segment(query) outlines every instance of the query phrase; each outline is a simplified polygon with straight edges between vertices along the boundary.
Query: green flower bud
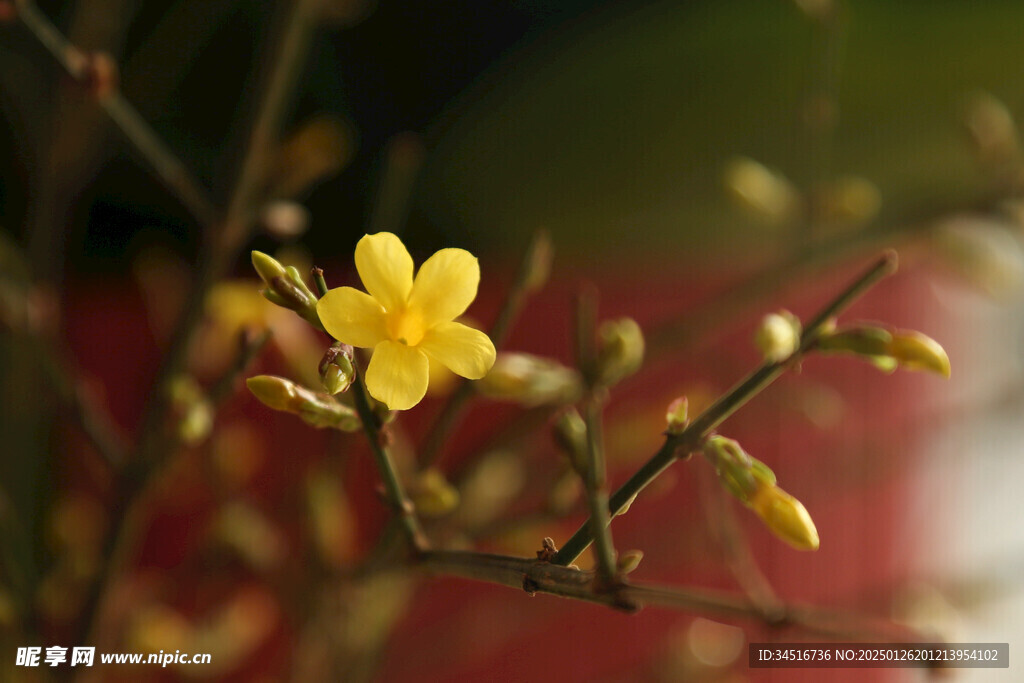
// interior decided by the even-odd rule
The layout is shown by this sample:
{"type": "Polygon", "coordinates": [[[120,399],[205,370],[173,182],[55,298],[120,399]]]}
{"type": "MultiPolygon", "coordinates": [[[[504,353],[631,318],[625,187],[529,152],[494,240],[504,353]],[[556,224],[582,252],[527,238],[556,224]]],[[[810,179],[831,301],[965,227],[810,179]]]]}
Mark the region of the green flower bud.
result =
{"type": "Polygon", "coordinates": [[[836,329],[827,333],[823,332],[817,342],[817,348],[824,352],[846,352],[869,357],[889,355],[889,346],[892,341],[892,333],[880,327],[868,325],[856,325],[836,329]]]}
{"type": "Polygon", "coordinates": [[[259,251],[252,251],[252,261],[254,267],[267,286],[262,292],[263,296],[274,304],[293,311],[315,327],[323,329],[316,308],[317,298],[303,280],[300,273],[294,266],[284,267],[279,261],[259,251]]]}
{"type": "Polygon", "coordinates": [[[287,272],[282,264],[272,257],[262,252],[256,251],[251,251],[251,257],[252,263],[257,273],[269,287],[275,278],[286,277],[287,272]]]}
{"type": "Polygon", "coordinates": [[[345,392],[354,380],[355,372],[353,363],[354,351],[351,346],[337,341],[326,351],[318,366],[318,370],[322,386],[329,394],[334,395],[345,392]]]}
{"type": "Polygon", "coordinates": [[[667,429],[667,433],[673,435],[681,434],[685,430],[689,423],[688,412],[688,398],[684,396],[676,399],[669,404],[666,415],[667,429]]]}
{"type": "Polygon", "coordinates": [[[246,383],[251,393],[263,403],[274,410],[292,412],[294,403],[298,400],[295,384],[281,377],[264,375],[247,378],[246,383]]]}
{"type": "Polygon", "coordinates": [[[587,445],[587,429],[584,421],[575,408],[570,407],[561,413],[555,420],[553,431],[554,441],[567,456],[571,465],[576,472],[582,475],[588,470],[587,445]]]}
{"type": "Polygon", "coordinates": [[[703,448],[704,454],[715,468],[721,482],[735,497],[745,504],[749,503],[759,486],[767,485],[774,486],[776,479],[774,473],[767,465],[746,453],[737,441],[716,435],[706,439],[703,448]]]}
{"type": "Polygon", "coordinates": [[[741,206],[753,215],[772,225],[782,225],[799,215],[801,200],[800,194],[793,184],[783,175],[752,159],[740,157],[731,161],[725,169],[724,178],[726,187],[733,199],[741,206]]]}
{"type": "Polygon", "coordinates": [[[901,367],[912,370],[918,370],[934,372],[948,378],[951,373],[950,361],[944,349],[933,339],[917,331],[897,331],[893,336],[889,349],[890,356],[898,362],[901,367]]]}
{"type": "Polygon", "coordinates": [[[493,399],[511,401],[530,407],[545,405],[564,405],[576,401],[582,393],[582,381],[578,372],[553,360],[522,353],[503,352],[498,354],[495,363],[489,372],[474,385],[480,393],[493,399]]]}
{"type": "Polygon", "coordinates": [[[631,318],[626,317],[602,323],[598,330],[598,340],[596,366],[597,380],[601,384],[609,387],[639,370],[643,360],[645,347],[643,334],[638,324],[631,318]]]}
{"type": "Polygon", "coordinates": [[[311,391],[281,377],[263,375],[247,378],[247,385],[251,392],[262,402],[273,409],[297,415],[310,425],[320,428],[328,427],[350,432],[358,431],[361,426],[358,416],[352,408],[338,402],[330,395],[311,391]]]}
{"type": "Polygon", "coordinates": [[[768,314],[763,319],[755,335],[755,342],[765,361],[772,363],[778,363],[787,359],[800,348],[802,329],[799,319],[788,311],[783,310],[777,313],[768,314]]]}
{"type": "Polygon", "coordinates": [[[930,371],[948,378],[951,370],[949,358],[943,348],[933,339],[917,331],[903,330],[892,332],[877,326],[859,325],[835,330],[820,337],[817,348],[824,352],[846,352],[860,355],[884,372],[891,372],[900,367],[910,370],[930,371]]]}

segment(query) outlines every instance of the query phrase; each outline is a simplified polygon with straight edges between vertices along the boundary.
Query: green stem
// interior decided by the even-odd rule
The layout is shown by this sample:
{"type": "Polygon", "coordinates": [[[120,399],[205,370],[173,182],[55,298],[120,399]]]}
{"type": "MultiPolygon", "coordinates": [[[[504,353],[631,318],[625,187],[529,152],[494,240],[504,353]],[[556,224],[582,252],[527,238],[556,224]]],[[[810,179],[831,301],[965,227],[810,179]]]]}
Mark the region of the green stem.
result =
{"type": "Polygon", "coordinates": [[[595,542],[595,554],[600,580],[607,586],[611,586],[616,582],[617,572],[615,553],[610,526],[609,502],[606,479],[606,467],[602,434],[601,405],[599,399],[591,396],[587,401],[584,418],[587,429],[587,442],[588,470],[585,474],[585,490],[591,517],[589,531],[595,542]]]}
{"type": "Polygon", "coordinates": [[[420,552],[427,547],[426,539],[412,504],[406,495],[384,442],[378,419],[371,408],[362,378],[362,371],[357,366],[352,388],[354,395],[354,404],[362,423],[364,432],[369,442],[379,472],[383,482],[385,498],[394,511],[411,546],[415,552],[420,552]]]}
{"type": "MultiPolygon", "coordinates": [[[[698,448],[711,432],[781,375],[787,369],[813,344],[825,323],[848,306],[883,277],[896,271],[898,260],[895,252],[888,251],[816,315],[805,328],[799,349],[789,359],[776,363],[766,363],[742,380],[707,409],[681,433],[668,435],[662,447],[621,487],[612,496],[609,502],[610,515],[614,517],[643,489],[678,458],[685,457],[698,448]]],[[[589,519],[557,553],[552,561],[557,564],[567,565],[573,562],[593,541],[589,519]]]]}

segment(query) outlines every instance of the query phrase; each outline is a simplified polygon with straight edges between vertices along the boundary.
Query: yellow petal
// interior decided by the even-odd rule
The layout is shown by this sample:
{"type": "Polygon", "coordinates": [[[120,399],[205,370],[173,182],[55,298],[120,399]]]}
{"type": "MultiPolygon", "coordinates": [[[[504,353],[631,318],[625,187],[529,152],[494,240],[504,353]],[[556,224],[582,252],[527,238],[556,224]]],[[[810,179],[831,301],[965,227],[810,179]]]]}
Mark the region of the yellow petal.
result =
{"type": "Polygon", "coordinates": [[[350,287],[342,287],[331,290],[317,302],[317,312],[324,327],[330,335],[339,341],[356,347],[371,348],[387,338],[386,321],[383,307],[370,295],[350,287]]]}
{"type": "Polygon", "coordinates": [[[403,307],[413,286],[413,260],[399,238],[391,233],[383,232],[372,235],[366,235],[358,241],[355,252],[355,265],[367,292],[390,312],[396,311],[403,307]]]}
{"type": "Polygon", "coordinates": [[[480,278],[480,269],[476,258],[466,250],[450,248],[440,250],[423,263],[418,272],[409,299],[409,307],[421,311],[425,325],[429,327],[438,323],[451,321],[462,314],[475,299],[480,278]]]}
{"type": "Polygon", "coordinates": [[[428,359],[419,349],[392,341],[382,341],[376,346],[366,373],[366,388],[375,399],[382,402],[391,410],[406,410],[416,405],[425,395],[429,380],[428,359]]]}
{"type": "Polygon", "coordinates": [[[418,347],[435,360],[441,363],[460,376],[470,379],[479,379],[486,375],[495,362],[496,353],[493,344],[486,334],[462,324],[453,322],[445,322],[437,325],[428,331],[418,347]]]}

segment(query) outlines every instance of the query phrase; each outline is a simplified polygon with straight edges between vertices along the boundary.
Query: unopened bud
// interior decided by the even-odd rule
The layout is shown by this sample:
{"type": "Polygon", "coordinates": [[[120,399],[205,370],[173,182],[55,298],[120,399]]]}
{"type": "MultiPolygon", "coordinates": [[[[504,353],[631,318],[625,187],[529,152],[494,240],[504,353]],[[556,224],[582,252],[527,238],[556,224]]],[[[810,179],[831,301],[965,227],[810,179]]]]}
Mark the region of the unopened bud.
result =
{"type": "Polygon", "coordinates": [[[496,361],[488,374],[473,385],[484,395],[495,399],[511,401],[530,407],[545,405],[562,405],[571,403],[578,399],[582,392],[582,381],[578,372],[553,360],[522,353],[503,352],[498,354],[496,361]]]}
{"type": "Polygon", "coordinates": [[[353,363],[354,351],[352,346],[337,341],[325,353],[318,366],[319,375],[322,386],[329,394],[334,395],[345,392],[354,380],[355,374],[353,363]]]}
{"type": "Polygon", "coordinates": [[[625,317],[615,320],[607,321],[601,324],[598,330],[598,338],[596,368],[598,382],[606,386],[612,385],[636,372],[642,365],[645,347],[643,334],[638,324],[631,318],[625,317]]]}
{"type": "Polygon", "coordinates": [[[338,402],[330,395],[311,391],[288,380],[277,376],[260,375],[247,379],[247,385],[252,393],[262,402],[273,409],[297,415],[310,425],[320,428],[330,427],[348,432],[356,431],[362,427],[358,417],[353,409],[338,402]]]}
{"type": "Polygon", "coordinates": [[[949,358],[943,348],[934,340],[920,332],[907,330],[892,332],[880,327],[864,325],[837,329],[819,338],[818,349],[825,352],[847,352],[862,356],[883,371],[890,372],[899,367],[910,370],[930,371],[948,378],[951,370],[949,358]]]}
{"type": "Polygon", "coordinates": [[[742,157],[733,160],[726,167],[724,176],[726,186],[734,200],[751,213],[772,224],[781,224],[793,219],[798,214],[801,201],[799,193],[789,180],[782,175],[749,158],[742,157]]]}
{"type": "Polygon", "coordinates": [[[774,473],[767,465],[749,455],[737,441],[714,434],[706,440],[703,447],[704,454],[715,468],[721,482],[735,497],[745,504],[749,504],[759,486],[774,485],[776,480],[774,473]]]}
{"type": "Polygon", "coordinates": [[[829,332],[824,332],[818,337],[817,348],[822,352],[846,352],[870,357],[888,356],[889,347],[892,341],[892,334],[887,330],[878,326],[866,325],[855,325],[836,329],[829,332]]]}
{"type": "Polygon", "coordinates": [[[251,254],[252,263],[257,273],[268,286],[278,277],[285,277],[287,273],[285,268],[282,264],[272,257],[262,252],[253,250],[251,254]]]}
{"type": "Polygon", "coordinates": [[[788,311],[784,310],[777,313],[768,314],[763,319],[755,334],[755,344],[762,354],[765,361],[772,363],[778,363],[787,359],[800,348],[802,328],[799,319],[788,311]]]}
{"type": "Polygon", "coordinates": [[[748,504],[774,534],[794,548],[800,550],[818,550],[820,542],[816,528],[808,512],[800,501],[774,484],[760,483],[748,504]]]}
{"type": "Polygon", "coordinates": [[[303,280],[298,270],[293,266],[286,268],[277,260],[259,251],[252,251],[252,265],[268,287],[261,292],[265,298],[275,304],[293,311],[315,327],[322,328],[316,308],[317,298],[303,280]]]}
{"type": "Polygon", "coordinates": [[[259,375],[247,379],[246,383],[251,393],[263,403],[274,410],[290,412],[298,397],[296,393],[296,385],[290,381],[280,377],[267,375],[259,375]]]}
{"type": "Polygon", "coordinates": [[[410,488],[410,496],[417,512],[423,517],[436,518],[446,515],[454,510],[459,504],[460,496],[458,491],[437,468],[430,468],[420,473],[410,488]]]}
{"type": "Polygon", "coordinates": [[[895,359],[901,367],[912,370],[930,371],[948,378],[951,373],[950,361],[944,349],[933,339],[917,331],[897,331],[893,335],[889,350],[891,357],[895,359]]]}
{"type": "Polygon", "coordinates": [[[687,397],[683,396],[676,399],[669,404],[666,414],[667,429],[667,433],[673,435],[681,434],[689,424],[688,409],[688,401],[687,397]]]}
{"type": "Polygon", "coordinates": [[[555,420],[553,433],[555,442],[568,457],[571,465],[581,475],[588,470],[587,445],[587,429],[584,421],[576,409],[570,407],[559,415],[555,420]]]}
{"type": "Polygon", "coordinates": [[[632,572],[638,567],[645,554],[640,550],[630,550],[622,553],[617,560],[617,566],[620,573],[626,575],[632,572]]]}

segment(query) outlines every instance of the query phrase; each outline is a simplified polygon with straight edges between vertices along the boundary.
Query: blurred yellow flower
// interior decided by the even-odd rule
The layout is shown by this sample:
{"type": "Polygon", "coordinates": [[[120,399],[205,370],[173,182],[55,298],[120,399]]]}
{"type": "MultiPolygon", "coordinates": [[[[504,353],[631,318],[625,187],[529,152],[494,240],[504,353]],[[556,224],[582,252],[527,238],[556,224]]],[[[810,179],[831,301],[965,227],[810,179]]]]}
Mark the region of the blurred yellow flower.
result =
{"type": "Polygon", "coordinates": [[[365,375],[366,388],[373,397],[393,410],[404,410],[415,406],[425,395],[429,382],[429,367],[433,361],[468,379],[480,379],[489,371],[495,360],[495,348],[486,334],[454,321],[476,297],[480,274],[477,259],[464,249],[441,249],[423,263],[415,277],[412,258],[397,236],[385,232],[362,237],[355,248],[356,268],[368,293],[347,287],[332,289],[318,302],[317,311],[324,327],[338,341],[362,348],[373,348],[374,352],[365,375]]]}

